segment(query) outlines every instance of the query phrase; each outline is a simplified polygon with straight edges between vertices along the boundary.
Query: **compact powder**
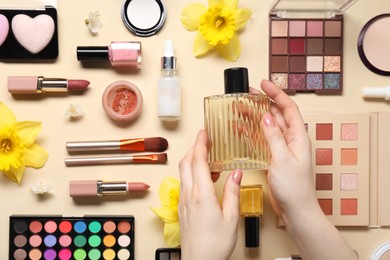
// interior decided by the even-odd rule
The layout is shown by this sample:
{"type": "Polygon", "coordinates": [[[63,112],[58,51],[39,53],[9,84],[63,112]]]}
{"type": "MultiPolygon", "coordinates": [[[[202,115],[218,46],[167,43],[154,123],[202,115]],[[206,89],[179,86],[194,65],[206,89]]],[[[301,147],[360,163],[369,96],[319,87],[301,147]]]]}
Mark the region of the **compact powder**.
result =
{"type": "Polygon", "coordinates": [[[376,249],[372,255],[370,259],[373,260],[390,260],[390,242],[383,244],[376,249]]]}
{"type": "Polygon", "coordinates": [[[127,81],[116,81],[108,86],[105,91],[103,95],[102,101],[103,107],[108,116],[115,121],[122,122],[129,122],[135,119],[140,113],[142,109],[142,105],[143,101],[141,93],[135,85],[127,81]]]}
{"type": "Polygon", "coordinates": [[[361,31],[359,36],[358,43],[358,49],[359,55],[361,59],[365,66],[373,72],[382,75],[390,75],[390,35],[387,31],[390,26],[390,14],[383,14],[373,18],[367,22],[361,31]]]}

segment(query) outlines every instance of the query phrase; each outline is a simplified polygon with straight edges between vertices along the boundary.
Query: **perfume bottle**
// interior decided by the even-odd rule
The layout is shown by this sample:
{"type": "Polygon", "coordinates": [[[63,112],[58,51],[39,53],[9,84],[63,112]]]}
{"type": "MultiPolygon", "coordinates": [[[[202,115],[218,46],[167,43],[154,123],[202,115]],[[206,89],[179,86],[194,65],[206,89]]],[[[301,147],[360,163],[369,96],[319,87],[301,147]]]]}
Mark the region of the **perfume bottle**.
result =
{"type": "Polygon", "coordinates": [[[165,42],[164,55],[161,59],[161,76],[158,82],[158,116],[161,120],[170,121],[175,121],[180,119],[181,115],[181,92],[179,79],[176,75],[176,58],[174,55],[174,49],[172,41],[169,40],[165,42]]]}
{"type": "Polygon", "coordinates": [[[263,214],[263,204],[262,185],[244,185],[240,187],[240,214],[244,217],[245,221],[245,241],[246,247],[258,247],[259,245],[260,216],[263,214]]]}
{"type": "Polygon", "coordinates": [[[243,169],[267,169],[269,164],[270,156],[269,149],[260,127],[262,117],[265,112],[269,112],[271,101],[268,96],[260,94],[249,94],[248,70],[245,68],[238,68],[232,68],[224,70],[225,90],[225,94],[212,96],[204,98],[204,112],[205,126],[211,145],[211,149],[209,153],[209,165],[211,171],[216,171],[233,170],[238,168],[243,169]]]}

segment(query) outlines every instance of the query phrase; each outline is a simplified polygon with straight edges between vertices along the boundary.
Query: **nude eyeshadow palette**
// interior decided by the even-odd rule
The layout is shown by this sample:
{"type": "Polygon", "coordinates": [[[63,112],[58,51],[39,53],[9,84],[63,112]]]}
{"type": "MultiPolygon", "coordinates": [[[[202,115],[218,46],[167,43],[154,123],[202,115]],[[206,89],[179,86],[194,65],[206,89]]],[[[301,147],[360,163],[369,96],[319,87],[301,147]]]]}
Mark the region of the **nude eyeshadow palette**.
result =
{"type": "Polygon", "coordinates": [[[343,88],[342,83],[343,24],[343,16],[337,16],[331,19],[281,19],[274,15],[270,15],[270,35],[269,42],[270,52],[269,65],[269,79],[287,92],[341,93],[343,88]]]}
{"type": "Polygon", "coordinates": [[[181,248],[158,248],[155,253],[155,260],[180,260],[181,258],[181,248]]]}
{"type": "Polygon", "coordinates": [[[135,221],[133,216],[95,216],[73,217],[51,216],[17,215],[10,216],[9,251],[9,259],[21,260],[28,259],[36,260],[41,259],[52,260],[57,259],[64,260],[73,259],[77,260],[88,259],[118,259],[122,260],[127,259],[134,260],[134,243],[135,221]]]}

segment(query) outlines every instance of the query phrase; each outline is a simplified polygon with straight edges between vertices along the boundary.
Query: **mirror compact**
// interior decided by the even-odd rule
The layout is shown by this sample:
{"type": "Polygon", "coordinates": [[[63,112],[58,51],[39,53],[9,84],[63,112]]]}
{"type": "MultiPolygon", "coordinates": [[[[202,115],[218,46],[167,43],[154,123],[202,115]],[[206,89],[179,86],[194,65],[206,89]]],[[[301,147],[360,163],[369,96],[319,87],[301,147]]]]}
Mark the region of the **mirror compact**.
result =
{"type": "Polygon", "coordinates": [[[166,9],[163,0],[124,0],[121,13],[122,19],[126,27],[134,34],[138,36],[146,37],[151,36],[157,33],[159,29],[163,26],[166,18],[166,9]]]}

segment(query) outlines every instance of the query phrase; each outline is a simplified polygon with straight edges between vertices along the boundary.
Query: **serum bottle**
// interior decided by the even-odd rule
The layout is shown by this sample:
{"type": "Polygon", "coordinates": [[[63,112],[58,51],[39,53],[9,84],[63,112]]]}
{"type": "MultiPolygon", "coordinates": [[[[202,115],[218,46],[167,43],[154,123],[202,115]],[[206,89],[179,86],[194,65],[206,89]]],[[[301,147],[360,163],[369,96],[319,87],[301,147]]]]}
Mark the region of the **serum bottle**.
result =
{"type": "Polygon", "coordinates": [[[225,89],[225,94],[211,96],[204,98],[204,113],[205,126],[211,146],[209,154],[209,165],[211,171],[222,171],[238,169],[267,169],[269,164],[270,155],[267,143],[260,128],[262,117],[265,112],[269,112],[271,101],[268,96],[260,94],[253,94],[249,93],[248,69],[239,67],[237,68],[229,68],[224,71],[225,89]]]}
{"type": "Polygon", "coordinates": [[[174,55],[174,47],[172,41],[169,40],[165,42],[164,55],[161,59],[161,76],[158,82],[158,116],[161,120],[168,121],[175,121],[180,119],[181,115],[181,92],[179,79],[176,75],[176,58],[174,55]]]}

